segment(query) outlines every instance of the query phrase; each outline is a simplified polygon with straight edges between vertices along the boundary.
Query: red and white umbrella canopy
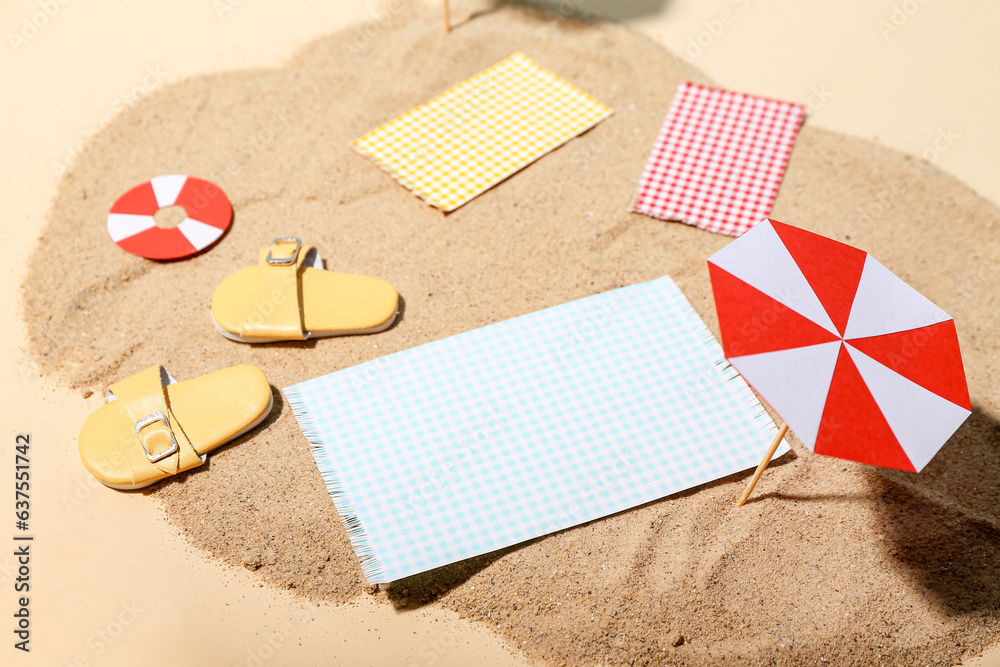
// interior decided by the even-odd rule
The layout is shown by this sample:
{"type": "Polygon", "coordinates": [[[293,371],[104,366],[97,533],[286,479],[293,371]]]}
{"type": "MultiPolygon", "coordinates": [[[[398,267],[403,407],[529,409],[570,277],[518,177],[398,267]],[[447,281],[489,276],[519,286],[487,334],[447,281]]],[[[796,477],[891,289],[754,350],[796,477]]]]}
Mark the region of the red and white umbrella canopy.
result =
{"type": "Polygon", "coordinates": [[[727,359],[779,414],[804,443],[817,453],[879,466],[919,472],[972,412],[954,320],[865,252],[825,237],[772,220],[765,220],[708,259],[723,345],[727,359]]]}

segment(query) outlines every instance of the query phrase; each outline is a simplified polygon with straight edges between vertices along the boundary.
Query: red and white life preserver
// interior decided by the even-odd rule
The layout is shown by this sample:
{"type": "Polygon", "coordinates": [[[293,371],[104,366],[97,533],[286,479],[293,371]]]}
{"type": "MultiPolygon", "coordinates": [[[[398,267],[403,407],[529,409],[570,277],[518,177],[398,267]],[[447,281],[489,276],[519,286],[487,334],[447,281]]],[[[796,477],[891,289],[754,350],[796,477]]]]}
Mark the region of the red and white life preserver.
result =
{"type": "Polygon", "coordinates": [[[223,191],[212,182],[183,175],[165,175],[156,177],[129,190],[116,200],[109,213],[107,227],[112,240],[127,252],[150,259],[163,260],[178,259],[194,255],[217,241],[229,226],[232,218],[231,204],[223,191]],[[161,208],[175,205],[185,208],[187,218],[174,228],[158,228],[153,216],[161,208]]]}

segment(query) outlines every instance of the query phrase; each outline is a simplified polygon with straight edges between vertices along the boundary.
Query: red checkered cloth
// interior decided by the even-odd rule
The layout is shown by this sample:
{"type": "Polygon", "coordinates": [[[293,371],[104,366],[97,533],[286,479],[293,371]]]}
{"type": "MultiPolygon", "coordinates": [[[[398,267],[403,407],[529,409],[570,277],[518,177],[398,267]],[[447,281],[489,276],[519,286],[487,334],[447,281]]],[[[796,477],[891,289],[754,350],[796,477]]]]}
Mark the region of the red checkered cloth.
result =
{"type": "Polygon", "coordinates": [[[635,210],[661,219],[682,221],[710,231],[739,236],[769,215],[805,112],[804,106],[684,82],[679,87],[641,178],[635,210]]]}

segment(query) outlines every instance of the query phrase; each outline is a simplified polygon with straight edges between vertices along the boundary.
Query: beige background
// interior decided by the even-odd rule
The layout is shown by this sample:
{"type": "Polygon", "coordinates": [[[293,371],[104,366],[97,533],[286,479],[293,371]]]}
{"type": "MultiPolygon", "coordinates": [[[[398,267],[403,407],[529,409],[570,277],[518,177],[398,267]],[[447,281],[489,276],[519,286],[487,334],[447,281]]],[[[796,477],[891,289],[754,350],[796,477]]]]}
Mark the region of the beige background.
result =
{"type": "MultiPolygon", "coordinates": [[[[310,604],[288,593],[263,587],[247,572],[224,567],[187,546],[148,496],[111,492],[90,479],[75,455],[77,427],[103,398],[86,398],[36,374],[20,346],[24,336],[17,295],[28,249],[40,229],[62,168],[120,108],[153,89],[184,77],[221,69],[278,65],[305,41],[352,23],[377,20],[402,0],[381,3],[307,0],[271,4],[256,0],[177,0],[160,4],[66,0],[9,0],[0,6],[3,160],[0,171],[5,212],[0,220],[1,298],[7,313],[0,381],[3,466],[12,465],[14,434],[27,431],[32,436],[32,654],[13,651],[11,634],[0,651],[4,664],[138,664],[137,655],[146,665],[521,664],[496,638],[446,612],[425,609],[401,614],[366,601],[338,607],[310,604]]],[[[928,159],[1000,203],[1000,129],[994,115],[1000,98],[990,67],[1000,59],[995,33],[1000,7],[987,1],[953,3],[913,0],[843,0],[838,3],[790,3],[777,0],[564,0],[555,4],[560,12],[589,11],[626,21],[693,61],[723,86],[809,104],[811,124],[872,138],[928,159]]],[[[8,619],[15,603],[13,548],[0,547],[0,612],[8,619]]],[[[485,3],[453,2],[457,22],[485,3]]],[[[0,498],[13,499],[9,473],[0,473],[0,498]]],[[[1000,666],[1000,651],[975,663],[1000,666]]],[[[12,545],[13,517],[8,531],[0,529],[0,541],[12,545]]]]}

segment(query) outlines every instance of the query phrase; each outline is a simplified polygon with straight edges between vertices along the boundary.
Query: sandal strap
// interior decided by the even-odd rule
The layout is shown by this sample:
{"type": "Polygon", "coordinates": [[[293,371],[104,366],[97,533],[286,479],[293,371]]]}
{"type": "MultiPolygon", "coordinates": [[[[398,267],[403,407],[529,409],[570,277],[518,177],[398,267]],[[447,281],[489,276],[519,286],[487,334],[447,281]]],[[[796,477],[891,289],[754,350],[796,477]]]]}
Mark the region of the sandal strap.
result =
{"type": "Polygon", "coordinates": [[[162,366],[153,366],[137,374],[111,385],[108,391],[110,399],[120,401],[133,425],[139,447],[134,458],[138,460],[132,467],[151,465],[168,474],[173,474],[198,466],[206,459],[197,453],[170,409],[164,386],[174,381],[162,366]]]}
{"type": "Polygon", "coordinates": [[[290,237],[275,238],[270,247],[259,250],[260,285],[241,328],[240,335],[247,338],[271,338],[287,340],[302,340],[306,338],[302,321],[300,295],[300,283],[303,263],[312,247],[302,245],[301,239],[290,237]]]}

